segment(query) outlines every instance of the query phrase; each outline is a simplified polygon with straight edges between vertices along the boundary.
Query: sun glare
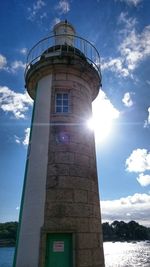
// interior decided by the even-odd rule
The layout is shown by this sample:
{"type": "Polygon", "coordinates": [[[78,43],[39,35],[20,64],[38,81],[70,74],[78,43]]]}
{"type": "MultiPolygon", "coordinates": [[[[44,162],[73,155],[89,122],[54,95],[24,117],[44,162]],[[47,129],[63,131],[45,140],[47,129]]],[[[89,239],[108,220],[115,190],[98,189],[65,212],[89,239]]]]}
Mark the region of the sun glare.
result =
{"type": "Polygon", "coordinates": [[[95,134],[95,137],[96,143],[102,142],[109,134],[111,130],[112,124],[110,120],[108,123],[108,121],[104,123],[103,121],[100,122],[99,118],[94,116],[94,114],[92,118],[88,120],[88,125],[89,129],[93,130],[95,134]]]}
{"type": "Polygon", "coordinates": [[[98,96],[94,102],[93,103],[92,109],[93,111],[93,117],[88,120],[87,124],[90,129],[94,130],[95,134],[95,139],[96,143],[102,142],[110,135],[113,125],[113,121],[119,117],[119,111],[116,109],[114,107],[110,101],[106,96],[104,92],[101,90],[98,96]]]}

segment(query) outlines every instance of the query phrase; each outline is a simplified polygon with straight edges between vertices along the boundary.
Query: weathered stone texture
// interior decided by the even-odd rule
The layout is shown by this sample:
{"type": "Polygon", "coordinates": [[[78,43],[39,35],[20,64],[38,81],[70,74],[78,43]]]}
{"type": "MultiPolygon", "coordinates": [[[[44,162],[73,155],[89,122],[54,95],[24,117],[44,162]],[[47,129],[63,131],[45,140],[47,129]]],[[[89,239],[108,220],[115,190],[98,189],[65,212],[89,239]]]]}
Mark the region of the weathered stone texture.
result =
{"type": "Polygon", "coordinates": [[[94,138],[93,132],[87,129],[86,122],[92,114],[91,104],[93,96],[93,90],[86,80],[85,75],[71,69],[64,70],[54,75],[52,95],[52,105],[50,117],[50,129],[49,148],[47,174],[46,193],[44,232],[73,232],[75,239],[74,247],[75,253],[75,267],[104,267],[103,259],[102,236],[100,210],[98,188],[98,184],[94,138]],[[70,112],[66,115],[55,113],[55,93],[62,90],[69,93],[70,100],[70,112]],[[68,137],[66,142],[64,143],[57,140],[58,133],[65,133],[68,137]]]}
{"type": "Polygon", "coordinates": [[[74,192],[74,202],[77,203],[87,203],[88,201],[88,192],[85,190],[79,190],[75,189],[74,192]]]}
{"type": "Polygon", "coordinates": [[[81,249],[90,249],[95,248],[95,249],[99,247],[100,245],[100,237],[98,233],[80,233],[78,234],[77,235],[77,246],[81,249]]]}
{"type": "Polygon", "coordinates": [[[87,267],[92,266],[93,262],[92,255],[92,251],[89,249],[85,249],[83,250],[79,250],[77,254],[77,258],[78,266],[81,267],[87,267]]]}
{"type": "Polygon", "coordinates": [[[65,152],[59,152],[55,153],[55,161],[56,165],[58,163],[62,163],[66,164],[64,163],[69,164],[74,163],[74,153],[69,152],[65,151],[67,152],[63,151],[65,152]]]}

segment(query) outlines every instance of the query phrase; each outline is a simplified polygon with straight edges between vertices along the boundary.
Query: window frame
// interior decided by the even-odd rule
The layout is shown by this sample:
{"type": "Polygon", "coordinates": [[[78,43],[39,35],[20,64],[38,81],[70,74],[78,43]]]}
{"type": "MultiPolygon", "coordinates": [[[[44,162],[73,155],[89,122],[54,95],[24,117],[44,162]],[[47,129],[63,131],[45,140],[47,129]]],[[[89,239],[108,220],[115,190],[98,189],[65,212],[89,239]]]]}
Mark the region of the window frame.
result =
{"type": "Polygon", "coordinates": [[[70,112],[69,105],[69,92],[62,91],[58,91],[56,92],[55,93],[55,113],[60,114],[68,114],[70,112]],[[65,101],[67,101],[67,104],[64,104],[65,101]],[[60,95],[60,99],[59,100],[58,95],[60,95]],[[65,95],[67,95],[66,99],[65,97],[64,94],[65,95]],[[67,108],[67,111],[65,111],[65,108],[67,108]],[[60,108],[60,111],[57,109],[60,108]],[[57,103],[60,102],[60,104],[57,103]]]}

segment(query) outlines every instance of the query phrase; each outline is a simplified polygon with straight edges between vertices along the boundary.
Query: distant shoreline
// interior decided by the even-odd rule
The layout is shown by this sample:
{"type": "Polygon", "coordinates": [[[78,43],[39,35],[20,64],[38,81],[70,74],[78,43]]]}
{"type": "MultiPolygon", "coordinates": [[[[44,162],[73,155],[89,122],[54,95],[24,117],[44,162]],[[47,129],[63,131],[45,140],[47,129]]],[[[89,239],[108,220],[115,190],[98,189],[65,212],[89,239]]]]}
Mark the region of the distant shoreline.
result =
{"type": "MultiPolygon", "coordinates": [[[[118,242],[123,243],[131,243],[135,244],[141,242],[143,242],[150,243],[150,240],[138,240],[136,241],[133,240],[129,241],[103,241],[103,243],[109,243],[107,242],[116,243],[118,242]]],[[[1,239],[0,241],[0,248],[14,248],[15,250],[15,245],[13,244],[3,243],[3,246],[1,243],[1,239]]]]}
{"type": "MultiPolygon", "coordinates": [[[[148,241],[150,242],[150,228],[148,227],[143,226],[134,221],[129,221],[131,222],[126,223],[122,221],[117,221],[117,220],[109,224],[108,222],[102,223],[103,237],[103,241],[106,242],[129,242],[129,243],[133,242],[148,241]]],[[[8,222],[4,223],[0,223],[0,247],[15,247],[17,234],[18,222],[8,222]]]]}
{"type": "Polygon", "coordinates": [[[5,247],[15,247],[15,242],[10,240],[1,240],[0,238],[0,248],[5,247]]]}

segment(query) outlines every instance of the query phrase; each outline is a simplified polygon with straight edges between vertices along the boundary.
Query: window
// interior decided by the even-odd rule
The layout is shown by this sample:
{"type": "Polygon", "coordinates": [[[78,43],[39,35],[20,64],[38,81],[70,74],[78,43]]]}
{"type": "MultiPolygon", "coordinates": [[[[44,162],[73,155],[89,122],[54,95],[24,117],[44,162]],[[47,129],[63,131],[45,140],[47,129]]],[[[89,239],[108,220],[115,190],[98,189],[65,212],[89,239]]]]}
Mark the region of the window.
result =
{"type": "Polygon", "coordinates": [[[56,96],[56,113],[67,113],[69,112],[69,108],[68,101],[69,100],[68,93],[57,93],[56,96]]]}

